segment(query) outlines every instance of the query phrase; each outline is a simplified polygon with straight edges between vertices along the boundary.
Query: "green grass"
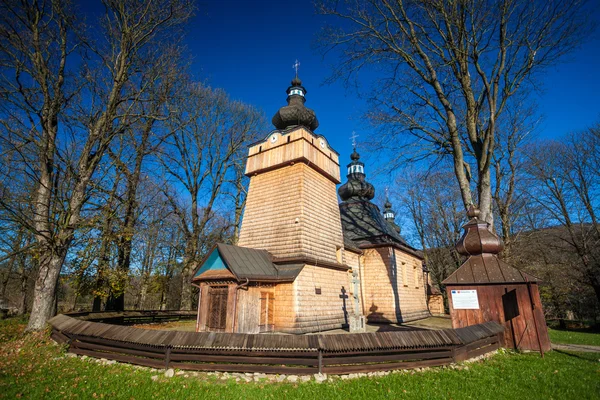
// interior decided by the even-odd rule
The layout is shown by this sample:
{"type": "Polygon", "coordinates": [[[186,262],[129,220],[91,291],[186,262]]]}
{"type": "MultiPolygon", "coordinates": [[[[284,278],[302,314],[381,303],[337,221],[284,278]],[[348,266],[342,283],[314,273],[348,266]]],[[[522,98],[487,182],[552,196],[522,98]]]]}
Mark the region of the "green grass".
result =
{"type": "Polygon", "coordinates": [[[1,322],[0,323],[0,355],[0,398],[29,398],[33,399],[74,398],[88,399],[99,398],[134,399],[166,398],[231,399],[338,399],[342,398],[377,399],[413,398],[418,399],[502,399],[519,398],[590,399],[600,397],[600,353],[571,353],[552,351],[542,360],[537,353],[517,354],[513,353],[499,354],[490,359],[470,364],[465,369],[435,368],[424,372],[393,374],[384,377],[349,380],[336,380],[319,385],[313,382],[296,384],[252,383],[237,383],[233,381],[221,381],[209,376],[164,378],[162,373],[146,369],[136,369],[125,364],[103,365],[87,360],[65,357],[63,347],[54,344],[48,337],[48,333],[22,334],[23,322],[1,322]],[[153,381],[152,375],[159,375],[160,379],[153,381]],[[5,335],[4,330],[13,332],[5,335]]]}
{"type": "Polygon", "coordinates": [[[588,332],[582,332],[567,330],[549,329],[549,335],[552,343],[567,344],[591,345],[596,346],[600,346],[600,333],[588,332]]]}

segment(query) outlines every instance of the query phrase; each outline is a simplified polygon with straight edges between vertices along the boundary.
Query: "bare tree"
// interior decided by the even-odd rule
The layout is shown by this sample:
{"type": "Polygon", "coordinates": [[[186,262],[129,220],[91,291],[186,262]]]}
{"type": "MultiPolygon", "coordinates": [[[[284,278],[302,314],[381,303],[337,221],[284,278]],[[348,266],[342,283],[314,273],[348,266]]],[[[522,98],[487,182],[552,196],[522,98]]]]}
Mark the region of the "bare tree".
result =
{"type": "Polygon", "coordinates": [[[571,135],[565,142],[551,141],[539,143],[529,149],[527,168],[530,198],[548,213],[550,221],[563,229],[555,229],[555,241],[553,245],[577,255],[579,261],[570,267],[578,271],[582,283],[591,287],[595,292],[597,300],[600,304],[600,232],[597,219],[597,213],[600,206],[599,199],[600,176],[595,166],[599,157],[598,146],[593,146],[598,134],[594,129],[571,135]]]}
{"type": "MultiPolygon", "coordinates": [[[[496,139],[496,149],[493,156],[493,190],[492,195],[496,212],[500,221],[496,225],[506,247],[502,254],[504,258],[509,258],[513,241],[519,232],[514,231],[515,222],[522,218],[522,210],[529,201],[526,197],[526,193],[521,186],[524,184],[523,175],[523,165],[525,161],[524,146],[531,137],[536,127],[538,121],[535,117],[535,105],[529,105],[524,101],[516,101],[508,105],[503,118],[498,124],[496,139]]],[[[521,225],[522,230],[526,225],[521,225]]]]}
{"type": "Polygon", "coordinates": [[[409,144],[403,150],[414,156],[450,155],[465,209],[476,201],[483,220],[493,223],[491,174],[497,125],[510,98],[528,86],[537,73],[554,63],[577,46],[587,31],[585,2],[577,0],[563,1],[520,1],[516,0],[476,1],[421,0],[413,1],[366,0],[362,1],[321,1],[316,10],[321,14],[337,17],[340,27],[326,29],[321,38],[324,49],[337,51],[339,62],[332,78],[349,79],[365,66],[374,66],[383,77],[372,95],[376,107],[369,115],[373,123],[390,127],[389,136],[383,135],[382,140],[409,144]],[[403,133],[415,139],[407,143],[401,139],[403,133]],[[472,192],[473,183],[476,187],[477,199],[472,192]],[[476,171],[471,171],[471,159],[476,171]]]}
{"type": "MultiPolygon", "coordinates": [[[[459,191],[457,187],[451,184],[452,173],[449,167],[448,169],[433,173],[410,171],[404,171],[396,182],[396,186],[392,193],[396,195],[399,200],[401,209],[406,210],[408,221],[416,230],[416,236],[424,253],[425,262],[430,272],[433,284],[441,289],[441,282],[453,272],[462,262],[454,247],[462,233],[461,228],[465,218],[459,191]]],[[[445,296],[443,289],[441,293],[445,296]]]]}
{"type": "Polygon", "coordinates": [[[102,21],[102,29],[86,38],[81,29],[74,26],[75,15],[67,1],[55,0],[47,2],[3,2],[1,26],[2,51],[5,73],[2,79],[2,90],[9,104],[4,110],[10,118],[3,120],[3,127],[23,139],[12,151],[21,151],[20,146],[32,146],[39,162],[31,168],[37,187],[34,203],[35,212],[30,227],[34,230],[39,268],[28,330],[43,329],[47,320],[53,313],[53,305],[59,275],[68,251],[81,220],[81,214],[88,197],[88,190],[95,173],[114,137],[128,124],[136,103],[142,100],[145,89],[133,84],[138,77],[153,66],[164,34],[187,19],[193,9],[188,1],[156,1],[141,2],[134,0],[118,1],[104,0],[105,14],[102,21]],[[54,187],[59,178],[57,171],[58,159],[62,158],[61,151],[73,158],[65,163],[73,179],[64,213],[59,220],[52,217],[55,198],[54,187]],[[76,48],[87,48],[89,58],[70,61],[76,48]],[[71,68],[82,68],[83,81],[75,80],[76,73],[71,68]],[[13,127],[6,121],[23,120],[24,122],[13,127]],[[80,108],[75,101],[75,94],[81,99],[80,108]],[[62,128],[60,124],[69,120],[62,128]],[[67,106],[72,114],[66,113],[67,106]]]}
{"type": "Polygon", "coordinates": [[[173,133],[166,142],[161,159],[164,170],[179,185],[185,189],[185,196],[189,198],[189,202],[178,201],[174,193],[164,191],[179,219],[186,243],[183,261],[181,292],[181,309],[192,309],[192,289],[189,281],[200,251],[206,228],[214,214],[215,201],[224,193],[224,188],[240,150],[253,139],[262,117],[255,109],[242,103],[230,100],[222,90],[216,90],[197,84],[190,84],[187,89],[187,96],[179,106],[180,119],[172,122],[175,126],[173,133]]]}
{"type": "MultiPolygon", "coordinates": [[[[144,166],[149,156],[155,154],[167,134],[164,128],[165,121],[169,118],[168,101],[176,95],[173,91],[180,76],[179,69],[181,65],[173,61],[181,58],[177,47],[166,49],[161,57],[154,61],[164,63],[157,68],[162,72],[161,78],[153,82],[141,82],[142,86],[147,85],[151,94],[146,101],[142,102],[138,105],[140,118],[136,118],[133,124],[127,128],[122,138],[127,148],[127,156],[123,157],[123,151],[119,154],[112,154],[116,167],[125,177],[125,184],[124,193],[121,197],[123,211],[121,219],[117,243],[118,252],[117,259],[117,269],[124,279],[130,269],[133,239],[136,232],[136,225],[139,213],[139,198],[138,189],[143,178],[144,166]]],[[[107,303],[107,310],[123,311],[125,307],[125,292],[126,282],[122,282],[120,291],[112,291],[107,303]]],[[[149,78],[157,78],[151,74],[149,78]]]]}

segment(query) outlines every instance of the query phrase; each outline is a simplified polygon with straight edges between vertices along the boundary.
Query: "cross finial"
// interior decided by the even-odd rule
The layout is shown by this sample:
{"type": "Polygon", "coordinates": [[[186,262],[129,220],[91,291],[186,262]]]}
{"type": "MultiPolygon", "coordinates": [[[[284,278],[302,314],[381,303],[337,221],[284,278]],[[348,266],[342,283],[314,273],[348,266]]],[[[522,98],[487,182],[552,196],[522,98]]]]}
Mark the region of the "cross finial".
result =
{"type": "Polygon", "coordinates": [[[353,131],[351,136],[350,137],[352,141],[353,148],[356,148],[357,143],[356,142],[356,138],[360,136],[356,134],[355,131],[353,131]]]}
{"type": "Polygon", "coordinates": [[[298,70],[300,66],[300,62],[296,59],[296,60],[292,67],[295,69],[296,77],[297,79],[298,75],[298,70]]]}
{"type": "Polygon", "coordinates": [[[385,191],[386,199],[390,198],[389,197],[389,189],[386,185],[385,190],[385,191]]]}

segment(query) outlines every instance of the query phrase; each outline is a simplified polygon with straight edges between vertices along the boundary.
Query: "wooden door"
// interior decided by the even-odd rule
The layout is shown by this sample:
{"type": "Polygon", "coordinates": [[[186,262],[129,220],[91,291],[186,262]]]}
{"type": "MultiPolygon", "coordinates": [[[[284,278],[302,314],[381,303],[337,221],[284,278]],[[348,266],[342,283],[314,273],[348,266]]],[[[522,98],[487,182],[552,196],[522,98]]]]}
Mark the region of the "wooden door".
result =
{"type": "Polygon", "coordinates": [[[227,314],[228,287],[209,287],[209,306],[207,326],[212,331],[225,331],[226,326],[227,314]]]}

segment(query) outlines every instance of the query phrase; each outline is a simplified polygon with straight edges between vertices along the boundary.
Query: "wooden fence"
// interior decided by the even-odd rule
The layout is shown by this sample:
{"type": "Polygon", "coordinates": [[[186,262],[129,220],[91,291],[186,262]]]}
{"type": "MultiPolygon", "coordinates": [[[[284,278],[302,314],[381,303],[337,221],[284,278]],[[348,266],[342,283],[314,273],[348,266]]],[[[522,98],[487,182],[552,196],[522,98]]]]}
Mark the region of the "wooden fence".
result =
{"type": "Polygon", "coordinates": [[[52,338],[59,343],[66,343],[72,353],[157,368],[172,368],[203,371],[252,372],[291,374],[309,374],[318,373],[343,374],[444,365],[465,360],[498,349],[502,341],[503,327],[494,321],[459,329],[405,331],[345,334],[286,335],[278,334],[249,334],[150,330],[117,325],[113,322],[127,323],[185,318],[196,315],[178,312],[142,312],[113,314],[95,313],[60,315],[50,320],[52,327],[52,338]]]}

